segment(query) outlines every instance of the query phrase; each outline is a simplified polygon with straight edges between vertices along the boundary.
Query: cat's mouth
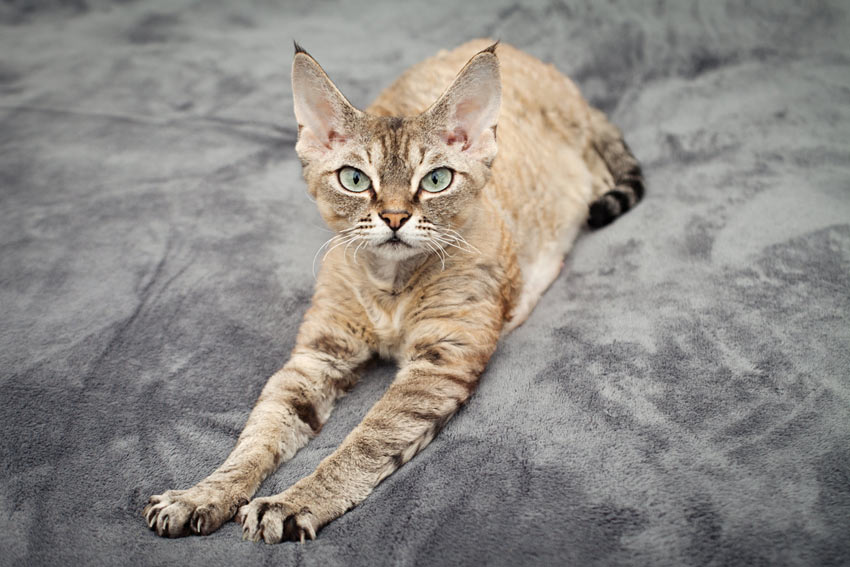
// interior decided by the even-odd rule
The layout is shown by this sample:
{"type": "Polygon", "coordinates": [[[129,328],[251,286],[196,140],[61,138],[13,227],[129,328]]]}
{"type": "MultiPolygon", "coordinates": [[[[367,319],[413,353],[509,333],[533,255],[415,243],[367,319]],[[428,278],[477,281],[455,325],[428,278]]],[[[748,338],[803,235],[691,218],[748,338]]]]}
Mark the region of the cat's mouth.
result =
{"type": "Polygon", "coordinates": [[[410,245],[402,240],[395,234],[394,234],[383,242],[380,246],[385,246],[393,248],[402,247],[410,247],[410,245]]]}

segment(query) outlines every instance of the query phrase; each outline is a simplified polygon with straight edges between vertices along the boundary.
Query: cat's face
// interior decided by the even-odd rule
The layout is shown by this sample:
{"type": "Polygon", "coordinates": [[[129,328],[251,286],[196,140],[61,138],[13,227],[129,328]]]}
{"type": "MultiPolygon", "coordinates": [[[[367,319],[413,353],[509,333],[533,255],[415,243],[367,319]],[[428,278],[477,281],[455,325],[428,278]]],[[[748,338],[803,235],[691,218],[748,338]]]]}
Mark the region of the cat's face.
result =
{"type": "Polygon", "coordinates": [[[430,109],[417,117],[395,118],[369,116],[350,105],[309,55],[298,51],[293,66],[293,87],[296,117],[299,123],[299,140],[296,148],[304,166],[305,179],[324,219],[339,235],[336,243],[354,250],[368,249],[387,259],[402,259],[424,253],[437,253],[452,246],[464,248],[463,231],[472,213],[478,211],[476,202],[489,176],[491,164],[496,155],[495,130],[500,94],[498,63],[493,51],[484,51],[472,58],[451,86],[430,109]]]}

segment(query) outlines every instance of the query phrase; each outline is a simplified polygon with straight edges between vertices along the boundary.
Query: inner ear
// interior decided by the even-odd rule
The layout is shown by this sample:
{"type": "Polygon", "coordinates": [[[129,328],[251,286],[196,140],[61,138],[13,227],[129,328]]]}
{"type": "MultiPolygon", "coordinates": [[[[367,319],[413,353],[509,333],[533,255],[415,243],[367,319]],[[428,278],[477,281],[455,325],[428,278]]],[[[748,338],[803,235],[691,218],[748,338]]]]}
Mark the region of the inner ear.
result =
{"type": "Polygon", "coordinates": [[[451,85],[426,113],[443,141],[448,145],[461,144],[461,150],[479,154],[484,158],[491,153],[495,156],[495,129],[497,124],[500,105],[501,87],[498,60],[493,50],[489,49],[476,54],[461,71],[451,85]]]}
{"type": "Polygon", "coordinates": [[[331,149],[335,142],[344,142],[352,136],[356,128],[357,120],[362,113],[351,105],[333,83],[318,63],[304,51],[298,51],[293,61],[292,74],[293,100],[295,114],[299,127],[299,143],[297,147],[300,153],[322,152],[331,149]]]}

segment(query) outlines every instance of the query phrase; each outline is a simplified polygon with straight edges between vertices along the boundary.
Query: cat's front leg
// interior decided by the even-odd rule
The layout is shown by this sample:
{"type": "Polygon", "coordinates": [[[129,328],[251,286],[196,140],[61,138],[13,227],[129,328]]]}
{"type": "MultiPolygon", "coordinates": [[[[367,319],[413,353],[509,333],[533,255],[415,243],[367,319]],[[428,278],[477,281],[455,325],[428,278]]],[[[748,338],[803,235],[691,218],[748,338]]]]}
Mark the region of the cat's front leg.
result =
{"type": "Polygon", "coordinates": [[[444,320],[438,326],[431,320],[427,333],[419,334],[410,344],[397,379],[335,452],[322,461],[315,471],[282,493],[274,496],[255,499],[240,509],[236,521],[243,524],[243,537],[255,541],[263,540],[267,543],[314,538],[319,529],[365,499],[375,486],[409,460],[430,442],[446,422],[469,397],[477,386],[478,379],[495,347],[499,331],[490,320],[477,329],[459,329],[457,324],[444,320]]]}
{"type": "MultiPolygon", "coordinates": [[[[371,357],[371,351],[362,338],[351,335],[337,324],[332,327],[325,317],[316,316],[319,309],[315,308],[306,317],[299,336],[299,342],[289,362],[267,382],[234,449],[224,463],[211,475],[188,490],[172,490],[152,497],[142,513],[148,526],[161,536],[176,537],[192,534],[206,535],[214,531],[236,514],[237,510],[251,498],[265,478],[281,463],[291,458],[322,426],[328,417],[335,399],[355,383],[357,369],[371,357]]],[[[345,314],[335,309],[333,321],[345,314]]]]}

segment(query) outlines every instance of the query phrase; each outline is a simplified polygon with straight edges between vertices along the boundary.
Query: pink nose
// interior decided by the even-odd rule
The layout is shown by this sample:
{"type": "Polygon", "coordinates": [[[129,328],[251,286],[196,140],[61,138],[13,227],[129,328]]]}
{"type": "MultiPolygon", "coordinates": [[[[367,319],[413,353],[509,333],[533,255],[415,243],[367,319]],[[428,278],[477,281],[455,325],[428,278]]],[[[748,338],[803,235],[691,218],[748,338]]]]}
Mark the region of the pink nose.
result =
{"type": "Polygon", "coordinates": [[[399,230],[411,215],[406,211],[381,211],[380,216],[393,231],[399,230]]]}

